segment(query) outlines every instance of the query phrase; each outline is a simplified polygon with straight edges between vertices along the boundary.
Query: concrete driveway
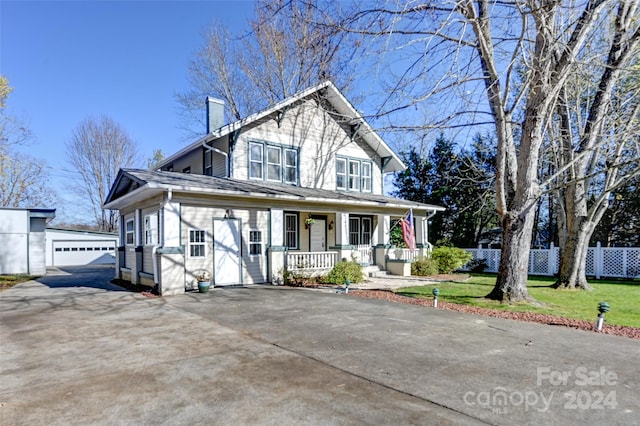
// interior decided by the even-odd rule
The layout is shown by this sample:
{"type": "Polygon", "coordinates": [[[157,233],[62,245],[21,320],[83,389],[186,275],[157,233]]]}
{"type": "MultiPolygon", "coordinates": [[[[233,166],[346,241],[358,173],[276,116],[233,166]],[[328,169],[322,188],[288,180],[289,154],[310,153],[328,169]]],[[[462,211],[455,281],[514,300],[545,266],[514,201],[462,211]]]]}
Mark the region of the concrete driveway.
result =
{"type": "Polygon", "coordinates": [[[618,337],[363,299],[333,293],[273,287],[215,289],[207,294],[193,294],[163,298],[147,298],[108,284],[113,271],[109,268],[72,269],[0,293],[0,424],[494,424],[640,424],[637,397],[640,393],[640,341],[618,337]]]}

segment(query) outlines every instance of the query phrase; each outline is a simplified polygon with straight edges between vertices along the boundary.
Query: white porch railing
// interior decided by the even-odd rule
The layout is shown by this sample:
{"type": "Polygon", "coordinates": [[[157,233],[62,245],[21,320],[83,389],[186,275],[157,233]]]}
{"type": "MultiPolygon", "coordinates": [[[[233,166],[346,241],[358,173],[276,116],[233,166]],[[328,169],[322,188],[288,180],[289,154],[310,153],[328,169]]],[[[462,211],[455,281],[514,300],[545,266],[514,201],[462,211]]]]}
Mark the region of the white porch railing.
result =
{"type": "Polygon", "coordinates": [[[288,252],[286,256],[286,268],[289,272],[300,273],[304,273],[312,275],[318,275],[330,271],[336,264],[338,257],[338,252],[332,251],[326,251],[322,252],[288,252]]]}
{"type": "Polygon", "coordinates": [[[358,245],[352,250],[352,254],[360,264],[366,264],[371,265],[374,263],[373,258],[373,250],[372,246],[368,245],[358,245]]]}
{"type": "MultiPolygon", "coordinates": [[[[586,267],[586,274],[598,278],[604,277],[617,278],[640,278],[640,248],[636,247],[631,248],[621,247],[604,248],[599,244],[595,247],[589,247],[587,252],[586,267]]],[[[529,261],[529,275],[546,275],[550,276],[559,272],[559,249],[553,246],[549,249],[531,249],[529,261]]],[[[485,249],[479,248],[477,249],[466,249],[476,259],[484,259],[488,265],[485,272],[497,272],[500,261],[500,249],[485,249]]]]}

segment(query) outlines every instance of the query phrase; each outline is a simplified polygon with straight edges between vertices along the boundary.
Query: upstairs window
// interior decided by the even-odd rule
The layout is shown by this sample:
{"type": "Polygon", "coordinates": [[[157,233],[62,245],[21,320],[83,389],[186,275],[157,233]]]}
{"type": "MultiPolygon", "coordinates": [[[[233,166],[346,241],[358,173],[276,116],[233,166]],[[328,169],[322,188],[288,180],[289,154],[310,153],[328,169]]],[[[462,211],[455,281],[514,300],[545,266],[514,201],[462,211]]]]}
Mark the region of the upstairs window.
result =
{"type": "Polygon", "coordinates": [[[365,192],[372,192],[372,175],[373,169],[371,161],[336,157],[336,190],[343,190],[365,192]]]}
{"type": "Polygon", "coordinates": [[[274,182],[283,182],[291,184],[298,184],[298,150],[296,149],[258,142],[250,142],[249,155],[249,177],[252,179],[264,180],[274,182]]]}
{"type": "Polygon", "coordinates": [[[208,176],[212,176],[212,169],[213,171],[212,164],[212,151],[208,150],[205,150],[204,155],[204,166],[203,171],[204,169],[204,175],[208,176]]]}
{"type": "Polygon", "coordinates": [[[360,162],[356,160],[349,160],[348,187],[350,191],[360,191],[360,162]]]}
{"type": "Polygon", "coordinates": [[[249,162],[249,177],[255,179],[263,180],[263,148],[262,144],[256,143],[250,143],[249,162]]]}
{"type": "Polygon", "coordinates": [[[297,162],[298,153],[297,150],[291,149],[284,149],[285,158],[284,171],[284,182],[292,184],[297,184],[298,165],[297,162]]]}
{"type": "Polygon", "coordinates": [[[267,153],[267,180],[281,182],[282,180],[281,174],[282,166],[282,155],[281,149],[277,147],[268,146],[266,147],[267,153]]]}
{"type": "Polygon", "coordinates": [[[372,167],[371,163],[367,162],[361,162],[361,183],[362,181],[361,188],[362,192],[371,192],[372,188],[372,167]]]}
{"type": "Polygon", "coordinates": [[[338,189],[347,190],[346,183],[346,159],[342,158],[336,158],[336,188],[338,189]]]}

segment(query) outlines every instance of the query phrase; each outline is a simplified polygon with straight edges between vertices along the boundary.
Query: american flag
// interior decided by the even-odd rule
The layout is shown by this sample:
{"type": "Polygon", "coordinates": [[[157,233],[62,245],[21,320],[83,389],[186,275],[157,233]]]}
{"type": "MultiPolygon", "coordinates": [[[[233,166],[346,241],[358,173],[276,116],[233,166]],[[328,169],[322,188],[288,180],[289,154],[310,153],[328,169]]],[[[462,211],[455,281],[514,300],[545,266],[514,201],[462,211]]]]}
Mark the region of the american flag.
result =
{"type": "Polygon", "coordinates": [[[415,250],[416,248],[415,234],[413,222],[413,213],[411,209],[404,218],[402,218],[400,222],[401,226],[403,239],[407,247],[411,250],[415,250]]]}

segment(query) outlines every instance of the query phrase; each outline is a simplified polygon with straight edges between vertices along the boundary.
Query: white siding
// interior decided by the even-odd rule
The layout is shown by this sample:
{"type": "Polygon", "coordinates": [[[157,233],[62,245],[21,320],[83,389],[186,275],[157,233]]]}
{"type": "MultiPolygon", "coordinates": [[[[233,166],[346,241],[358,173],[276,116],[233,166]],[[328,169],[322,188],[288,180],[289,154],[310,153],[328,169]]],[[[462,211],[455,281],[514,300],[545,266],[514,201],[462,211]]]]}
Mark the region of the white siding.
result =
{"type": "Polygon", "coordinates": [[[371,161],[373,178],[372,189],[374,193],[382,193],[382,177],[380,169],[380,159],[371,148],[357,136],[352,140],[348,131],[347,118],[343,118],[344,122],[340,126],[332,116],[320,108],[312,100],[286,112],[279,126],[275,119],[271,119],[243,131],[234,149],[233,158],[233,178],[248,180],[248,150],[250,141],[258,141],[282,146],[299,148],[299,182],[301,186],[324,189],[335,190],[335,161],[336,155],[371,161]]]}
{"type": "Polygon", "coordinates": [[[268,235],[268,210],[236,209],[232,207],[212,207],[189,205],[182,204],[181,240],[185,248],[185,259],[187,274],[187,282],[194,279],[193,272],[203,268],[213,274],[213,218],[223,218],[229,209],[230,216],[241,220],[242,275],[244,284],[262,283],[267,281],[266,264],[266,247],[268,235]],[[206,247],[206,256],[202,258],[190,258],[189,253],[189,229],[201,229],[205,231],[206,247]],[[249,256],[249,230],[258,229],[262,231],[263,241],[263,252],[261,256],[249,256]]]}

